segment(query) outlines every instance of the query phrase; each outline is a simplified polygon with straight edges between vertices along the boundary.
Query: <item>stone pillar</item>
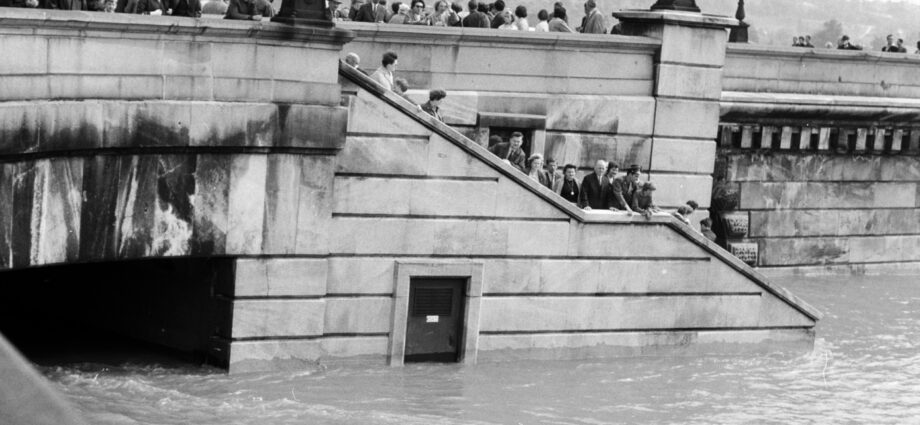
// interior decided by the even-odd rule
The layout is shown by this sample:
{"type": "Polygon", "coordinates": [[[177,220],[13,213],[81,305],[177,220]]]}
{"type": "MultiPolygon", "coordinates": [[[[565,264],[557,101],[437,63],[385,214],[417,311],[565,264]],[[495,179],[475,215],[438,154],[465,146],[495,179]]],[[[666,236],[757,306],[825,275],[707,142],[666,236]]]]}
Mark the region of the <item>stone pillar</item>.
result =
{"type": "Polygon", "coordinates": [[[655,90],[655,112],[652,153],[649,174],[664,196],[680,196],[697,201],[702,209],[693,221],[695,226],[705,216],[710,202],[717,133],[719,121],[722,74],[728,35],[726,29],[737,24],[737,20],[726,17],[705,15],[700,13],[668,10],[626,11],[613,14],[621,21],[624,34],[652,37],[661,40],[661,48],[657,57],[655,90]]]}

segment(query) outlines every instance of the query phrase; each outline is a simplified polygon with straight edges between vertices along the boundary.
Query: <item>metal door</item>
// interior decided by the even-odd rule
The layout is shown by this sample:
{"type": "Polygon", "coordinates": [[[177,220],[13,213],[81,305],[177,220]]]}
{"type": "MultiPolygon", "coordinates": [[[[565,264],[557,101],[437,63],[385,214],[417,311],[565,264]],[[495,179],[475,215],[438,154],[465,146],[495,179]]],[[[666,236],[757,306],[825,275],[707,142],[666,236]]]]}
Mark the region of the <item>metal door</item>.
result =
{"type": "Polygon", "coordinates": [[[410,280],[409,308],[406,337],[405,362],[458,362],[460,353],[463,327],[463,319],[466,279],[448,278],[414,278],[410,280]]]}

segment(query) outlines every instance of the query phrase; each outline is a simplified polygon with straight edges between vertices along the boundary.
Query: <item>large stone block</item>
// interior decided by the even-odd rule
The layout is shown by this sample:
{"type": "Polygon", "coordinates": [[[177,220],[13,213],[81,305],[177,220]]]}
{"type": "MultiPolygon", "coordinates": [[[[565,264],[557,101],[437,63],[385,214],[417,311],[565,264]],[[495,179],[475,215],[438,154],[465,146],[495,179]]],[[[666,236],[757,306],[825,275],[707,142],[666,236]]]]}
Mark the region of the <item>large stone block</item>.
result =
{"type": "Polygon", "coordinates": [[[916,183],[849,183],[795,182],[773,183],[747,182],[741,184],[741,194],[740,209],[806,208],[910,208],[915,207],[917,192],[916,183]]]}
{"type": "Polygon", "coordinates": [[[82,188],[83,158],[62,159],[40,160],[36,162],[36,174],[34,182],[34,195],[32,209],[30,265],[36,265],[60,263],[77,261],[79,252],[80,220],[82,205],[82,188]]]}
{"type": "Polygon", "coordinates": [[[415,138],[348,136],[343,149],[336,158],[336,173],[361,174],[369,174],[414,175],[421,176],[427,173],[428,139],[415,138]]]}
{"type": "Polygon", "coordinates": [[[349,107],[348,124],[348,132],[364,135],[394,135],[403,136],[407,135],[428,136],[432,133],[420,124],[408,118],[399,111],[362,89],[356,96],[352,97],[349,107]]]}
{"type": "Polygon", "coordinates": [[[213,73],[213,64],[215,59],[213,53],[213,43],[191,42],[183,40],[176,41],[164,40],[161,43],[162,49],[160,53],[161,57],[162,67],[164,74],[168,76],[198,76],[205,77],[209,80],[213,73]]]}
{"type": "Polygon", "coordinates": [[[651,162],[652,144],[652,138],[632,136],[591,135],[575,133],[567,133],[547,132],[545,156],[556,160],[559,165],[572,164],[582,168],[592,168],[597,159],[603,159],[616,162],[623,167],[633,164],[638,164],[644,169],[648,168],[651,162]]]}
{"type": "Polygon", "coordinates": [[[321,360],[323,363],[358,362],[362,365],[372,364],[376,361],[382,364],[387,360],[389,341],[389,337],[385,336],[362,336],[356,337],[351,336],[347,337],[325,337],[320,340],[322,349],[323,356],[321,360]]]}
{"type": "MultiPolygon", "coordinates": [[[[920,233],[920,210],[914,209],[871,209],[867,210],[842,210],[834,211],[837,217],[837,235],[876,235],[899,234],[915,234],[920,233]]],[[[832,213],[829,211],[820,211],[826,213],[832,213]]]]}
{"type": "MultiPolygon", "coordinates": [[[[757,237],[815,236],[829,236],[850,234],[850,232],[842,229],[842,224],[838,216],[838,211],[832,210],[770,210],[766,211],[750,211],[750,237],[757,237]]],[[[853,211],[854,215],[861,215],[871,213],[866,210],[853,211]]]]}
{"type": "Polygon", "coordinates": [[[649,296],[645,297],[593,297],[589,296],[553,297],[483,297],[480,328],[482,332],[530,332],[632,329],[647,329],[753,327],[759,324],[758,313],[761,299],[759,295],[735,295],[701,296],[688,295],[676,297],[649,296]],[[719,314],[711,313],[719,310],[719,314]]]}
{"type": "Polygon", "coordinates": [[[326,307],[326,300],[235,300],[233,304],[232,325],[232,338],[239,338],[283,336],[289,337],[300,336],[317,336],[323,334],[324,318],[326,307]]]}
{"type": "Polygon", "coordinates": [[[654,135],[677,138],[715,139],[717,135],[720,109],[719,103],[712,101],[699,101],[658,98],[654,114],[654,135]]]}
{"type": "Polygon", "coordinates": [[[657,206],[664,207],[675,208],[685,204],[688,200],[693,200],[697,202],[701,208],[708,208],[711,199],[712,183],[712,177],[703,175],[658,174],[653,174],[649,179],[654,182],[656,188],[654,199],[657,206]]]}
{"type": "Polygon", "coordinates": [[[212,103],[194,103],[190,105],[191,119],[189,129],[189,144],[193,146],[228,146],[266,147],[274,145],[280,140],[281,132],[277,106],[269,104],[240,103],[212,103]]]}
{"type": "Polygon", "coordinates": [[[47,79],[48,95],[53,98],[78,99],[106,99],[125,100],[162,99],[164,91],[164,81],[162,76],[128,75],[53,75],[47,79]]]}
{"type": "Polygon", "coordinates": [[[285,120],[281,125],[283,129],[283,133],[279,146],[303,148],[336,149],[344,146],[347,122],[347,109],[339,107],[332,107],[305,105],[290,105],[284,115],[285,120]]]}
{"type": "Polygon", "coordinates": [[[883,157],[880,168],[880,179],[886,181],[920,181],[920,161],[916,157],[902,156],[895,156],[893,157],[883,157]]]}
{"type": "Polygon", "coordinates": [[[4,101],[19,100],[30,100],[47,99],[58,96],[52,94],[50,87],[50,77],[43,75],[6,75],[0,74],[0,100],[4,101]]]}
{"type": "Polygon", "coordinates": [[[577,224],[578,231],[570,231],[570,255],[574,255],[590,257],[613,257],[640,258],[659,257],[673,259],[701,259],[707,257],[703,250],[671,229],[663,225],[629,225],[577,224]]]}
{"type": "Polygon", "coordinates": [[[532,192],[525,188],[519,183],[507,178],[501,178],[498,183],[498,187],[495,204],[496,217],[517,218],[521,217],[554,219],[558,220],[567,219],[569,216],[552,204],[542,199],[532,192]]]}
{"type": "MultiPolygon", "coordinates": [[[[548,101],[546,127],[547,131],[564,131],[638,135],[649,135],[653,132],[655,116],[655,99],[650,97],[610,96],[588,96],[559,96],[553,97],[548,101]]],[[[712,124],[714,129],[718,120],[718,104],[715,105],[716,114],[712,124]]]]}
{"type": "Polygon", "coordinates": [[[151,147],[174,146],[188,146],[190,142],[189,137],[189,127],[192,120],[192,108],[189,104],[182,102],[107,102],[103,104],[105,117],[104,141],[105,147],[151,147]]]}
{"type": "MultiPolygon", "coordinates": [[[[213,100],[217,101],[234,102],[256,102],[267,103],[274,101],[273,88],[273,83],[271,80],[256,78],[217,78],[215,77],[213,81],[213,100]]],[[[262,74],[252,74],[252,76],[257,76],[262,74]]]]}
{"type": "Polygon", "coordinates": [[[298,214],[300,205],[301,179],[301,155],[273,154],[267,156],[267,165],[264,195],[265,203],[262,242],[262,254],[295,254],[297,232],[291,232],[298,227],[298,214]]]}
{"type": "MultiPolygon", "coordinates": [[[[274,63],[274,46],[261,45],[253,43],[212,43],[210,47],[211,66],[214,77],[251,78],[258,76],[265,76],[267,80],[273,73],[272,67],[274,63]]],[[[305,69],[301,72],[310,72],[305,69]]]]}
{"type": "Polygon", "coordinates": [[[29,35],[20,35],[4,34],[0,39],[0,50],[6,53],[4,59],[0,65],[0,75],[31,74],[46,74],[48,71],[48,39],[29,35]]]}
{"type": "Polygon", "coordinates": [[[328,156],[301,156],[299,166],[301,170],[298,199],[295,253],[303,254],[325,255],[329,253],[329,240],[333,235],[330,233],[333,189],[332,185],[334,157],[328,156]]]}
{"type": "Polygon", "coordinates": [[[724,29],[710,28],[700,28],[688,26],[670,25],[664,25],[662,37],[663,41],[660,52],[659,62],[669,64],[687,64],[720,67],[725,63],[725,46],[728,40],[728,34],[724,29]]]}
{"type": "Polygon", "coordinates": [[[393,299],[389,297],[358,297],[340,298],[326,297],[325,334],[351,334],[382,333],[390,332],[393,304],[393,299]]]}
{"type": "Polygon", "coordinates": [[[48,72],[54,74],[144,75],[162,75],[164,70],[162,56],[162,44],[156,39],[143,40],[137,39],[95,37],[91,39],[80,37],[48,37],[46,53],[48,57],[48,72]],[[111,53],[118,52],[117,56],[111,53]]]}
{"type": "Polygon", "coordinates": [[[428,145],[427,167],[427,175],[432,176],[477,177],[487,177],[498,178],[498,172],[476,157],[466,152],[451,142],[436,134],[432,134],[428,145]]]}
{"type": "Polygon", "coordinates": [[[314,367],[322,356],[323,352],[320,339],[310,339],[308,340],[274,340],[252,341],[235,341],[230,344],[229,363],[229,370],[231,374],[270,370],[296,370],[301,371],[314,367]]]}
{"type": "Polygon", "coordinates": [[[655,90],[656,96],[692,99],[713,100],[718,101],[722,94],[722,68],[701,67],[669,64],[663,64],[657,66],[657,82],[655,90]]]}
{"type": "Polygon", "coordinates": [[[333,257],[329,260],[328,284],[326,290],[329,296],[353,294],[371,294],[375,295],[390,294],[394,292],[395,273],[394,268],[396,262],[395,258],[351,258],[333,257]]]}
{"type": "Polygon", "coordinates": [[[651,159],[650,172],[660,171],[692,173],[711,174],[715,163],[716,145],[715,141],[675,139],[663,137],[655,137],[654,142],[654,155],[651,159]]]}
{"type": "Polygon", "coordinates": [[[195,173],[195,195],[193,199],[193,227],[194,231],[193,252],[198,255],[223,255],[226,251],[226,240],[230,225],[229,214],[229,198],[232,163],[232,155],[199,155],[197,159],[197,167],[195,173]]]}
{"type": "Polygon", "coordinates": [[[775,266],[808,265],[836,263],[846,263],[850,261],[850,251],[849,240],[845,238],[788,238],[786,239],[765,239],[760,242],[759,257],[761,266],[775,266]]]}
{"type": "Polygon", "coordinates": [[[267,167],[267,156],[261,155],[234,155],[231,167],[228,208],[229,212],[229,225],[226,241],[226,250],[228,254],[237,254],[250,255],[261,254],[262,248],[263,225],[265,214],[265,190],[267,167]]]}
{"type": "Polygon", "coordinates": [[[621,294],[717,292],[740,292],[759,293],[760,288],[746,280],[725,265],[699,260],[509,260],[487,261],[484,270],[484,294],[550,294],[554,293],[563,294],[621,294]]]}
{"type": "Polygon", "coordinates": [[[326,294],[326,287],[328,264],[326,259],[294,258],[265,258],[261,259],[236,259],[234,296],[317,296],[326,294]]]}
{"type": "MultiPolygon", "coordinates": [[[[778,154],[774,153],[768,154],[747,153],[729,156],[729,176],[732,181],[769,181],[773,182],[792,181],[875,181],[882,179],[881,175],[882,165],[883,157],[885,162],[895,161],[894,157],[866,156],[848,156],[778,154]]],[[[899,172],[890,171],[889,176],[899,172]]]]}
{"type": "MultiPolygon", "coordinates": [[[[41,133],[40,150],[44,152],[62,150],[94,149],[103,147],[104,115],[104,107],[102,102],[86,101],[82,102],[41,102],[35,105],[41,133]]],[[[23,127],[12,127],[18,130],[28,128],[28,123],[24,123],[23,127]]]]}
{"type": "Polygon", "coordinates": [[[362,178],[340,177],[336,179],[333,212],[338,213],[391,215],[396,214],[495,217],[496,192],[498,184],[494,181],[421,180],[392,178],[362,178]]]}

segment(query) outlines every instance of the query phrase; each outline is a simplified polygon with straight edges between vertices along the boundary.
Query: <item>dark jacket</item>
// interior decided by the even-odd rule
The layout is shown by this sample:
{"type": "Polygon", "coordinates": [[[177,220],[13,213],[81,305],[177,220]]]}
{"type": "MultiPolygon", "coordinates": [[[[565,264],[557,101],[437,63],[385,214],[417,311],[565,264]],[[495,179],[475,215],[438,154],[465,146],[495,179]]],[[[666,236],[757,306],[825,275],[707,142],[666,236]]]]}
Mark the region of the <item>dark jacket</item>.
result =
{"type": "Polygon", "coordinates": [[[72,10],[88,10],[86,0],[46,0],[41,2],[40,3],[41,7],[47,9],[72,10]]]}
{"type": "MultiPolygon", "coordinates": [[[[552,190],[551,181],[550,183],[549,173],[543,169],[537,171],[537,181],[542,185],[552,190]]],[[[530,175],[530,170],[528,170],[527,174],[530,175]]]]}
{"type": "Polygon", "coordinates": [[[443,122],[443,119],[439,112],[439,108],[432,106],[430,102],[431,101],[427,102],[421,106],[422,110],[431,115],[437,119],[443,122]]]}
{"type": "Polygon", "coordinates": [[[252,16],[256,16],[260,15],[264,17],[270,17],[274,16],[274,11],[270,3],[265,0],[254,0],[251,2],[247,2],[243,0],[230,0],[225,19],[242,20],[248,20],[252,16]]]}
{"type": "Polygon", "coordinates": [[[621,210],[632,209],[634,195],[638,189],[638,186],[635,182],[631,183],[624,176],[613,179],[611,190],[612,194],[611,199],[611,206],[621,210]]]}
{"type": "Polygon", "coordinates": [[[361,6],[358,11],[354,20],[358,22],[386,22],[386,6],[370,2],[361,6]]]}
{"type": "Polygon", "coordinates": [[[489,20],[487,16],[480,12],[476,11],[472,12],[462,20],[462,27],[485,28],[489,28],[490,26],[489,20]]]}
{"type": "Polygon", "coordinates": [[[558,180],[553,188],[554,191],[568,201],[577,204],[579,201],[580,190],[577,181],[573,179],[570,183],[563,178],[558,180]]]}
{"type": "Polygon", "coordinates": [[[522,172],[526,173],[525,164],[526,160],[524,150],[518,149],[515,151],[511,151],[511,147],[510,142],[503,142],[492,146],[489,150],[501,159],[507,159],[511,164],[513,166],[522,172]]]}
{"type": "Polygon", "coordinates": [[[161,10],[164,15],[166,13],[166,9],[161,1],[162,0],[138,0],[136,9],[134,13],[141,14],[149,14],[149,13],[157,10],[161,10]]]}
{"type": "Polygon", "coordinates": [[[202,9],[200,0],[166,0],[167,9],[172,9],[172,16],[201,17],[202,9]]]}
{"type": "Polygon", "coordinates": [[[596,173],[590,173],[583,178],[581,185],[581,189],[579,196],[578,206],[582,208],[589,207],[593,209],[608,209],[611,204],[611,193],[610,184],[606,176],[602,176],[599,180],[596,173]]]}

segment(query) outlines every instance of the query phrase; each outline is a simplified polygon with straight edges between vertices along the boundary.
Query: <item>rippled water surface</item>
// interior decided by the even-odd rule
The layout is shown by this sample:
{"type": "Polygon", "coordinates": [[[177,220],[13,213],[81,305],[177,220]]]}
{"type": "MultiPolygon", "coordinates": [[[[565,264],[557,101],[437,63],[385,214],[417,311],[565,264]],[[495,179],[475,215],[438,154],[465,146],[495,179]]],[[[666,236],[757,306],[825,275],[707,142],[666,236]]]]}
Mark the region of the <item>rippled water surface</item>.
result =
{"type": "Polygon", "coordinates": [[[321,371],[227,376],[213,369],[125,365],[116,367],[91,364],[43,367],[44,372],[93,424],[175,423],[252,424],[476,424],[739,423],[920,424],[920,278],[914,277],[781,278],[779,282],[826,314],[818,326],[815,347],[811,354],[790,356],[637,358],[582,362],[521,362],[467,366],[419,365],[402,368],[338,368],[321,371]]]}

